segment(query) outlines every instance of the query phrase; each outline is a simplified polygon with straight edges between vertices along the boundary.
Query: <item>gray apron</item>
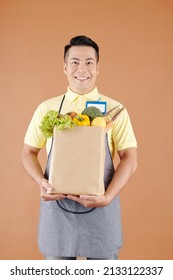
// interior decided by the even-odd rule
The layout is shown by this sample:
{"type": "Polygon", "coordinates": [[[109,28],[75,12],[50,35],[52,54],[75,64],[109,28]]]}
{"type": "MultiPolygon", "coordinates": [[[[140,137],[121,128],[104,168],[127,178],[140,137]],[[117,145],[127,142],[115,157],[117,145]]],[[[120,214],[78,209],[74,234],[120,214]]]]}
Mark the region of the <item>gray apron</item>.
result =
{"type": "MultiPolygon", "coordinates": [[[[98,208],[87,208],[77,202],[67,199],[56,201],[41,201],[40,208],[39,237],[39,247],[41,252],[45,255],[64,257],[75,257],[80,256],[98,258],[105,258],[114,255],[122,245],[121,213],[120,212],[120,200],[119,195],[107,206],[98,208]]],[[[104,179],[105,189],[109,186],[115,171],[111,155],[108,144],[108,140],[106,135],[105,147],[106,151],[104,179]]],[[[45,178],[49,179],[49,168],[51,157],[51,150],[50,148],[45,174],[45,178]]],[[[62,106],[65,96],[64,96],[60,106],[60,113],[62,106]]]]}

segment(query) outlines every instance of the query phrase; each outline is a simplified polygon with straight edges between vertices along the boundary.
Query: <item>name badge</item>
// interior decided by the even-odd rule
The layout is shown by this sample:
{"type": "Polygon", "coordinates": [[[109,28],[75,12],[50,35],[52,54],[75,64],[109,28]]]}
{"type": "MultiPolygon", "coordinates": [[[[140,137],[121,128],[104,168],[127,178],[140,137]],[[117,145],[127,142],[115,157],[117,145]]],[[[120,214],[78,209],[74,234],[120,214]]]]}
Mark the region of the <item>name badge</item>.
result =
{"type": "Polygon", "coordinates": [[[100,110],[104,115],[106,112],[107,106],[107,102],[103,101],[87,101],[86,104],[86,108],[88,108],[92,106],[94,106],[99,109],[100,109],[100,110]]]}

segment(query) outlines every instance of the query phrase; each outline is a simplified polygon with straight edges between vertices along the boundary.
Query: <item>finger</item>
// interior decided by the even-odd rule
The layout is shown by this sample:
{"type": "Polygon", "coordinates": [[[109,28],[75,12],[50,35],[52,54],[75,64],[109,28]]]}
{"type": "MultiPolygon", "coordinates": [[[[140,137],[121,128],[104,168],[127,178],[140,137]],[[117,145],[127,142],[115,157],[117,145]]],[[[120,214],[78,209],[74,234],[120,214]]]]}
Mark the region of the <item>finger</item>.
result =
{"type": "Polygon", "coordinates": [[[93,195],[80,195],[80,199],[85,200],[94,201],[99,198],[97,197],[99,196],[93,195]]]}
{"type": "Polygon", "coordinates": [[[77,202],[80,202],[81,201],[79,197],[77,196],[71,195],[67,195],[67,198],[73,200],[77,202]]]}
{"type": "Polygon", "coordinates": [[[43,200],[48,200],[46,201],[51,200],[53,201],[54,200],[62,200],[67,197],[65,196],[67,195],[59,194],[51,194],[43,193],[42,192],[41,197],[43,200]]]}
{"type": "Polygon", "coordinates": [[[54,189],[53,188],[48,182],[47,179],[43,178],[42,180],[41,178],[40,184],[41,188],[46,191],[50,192],[54,189]]]}

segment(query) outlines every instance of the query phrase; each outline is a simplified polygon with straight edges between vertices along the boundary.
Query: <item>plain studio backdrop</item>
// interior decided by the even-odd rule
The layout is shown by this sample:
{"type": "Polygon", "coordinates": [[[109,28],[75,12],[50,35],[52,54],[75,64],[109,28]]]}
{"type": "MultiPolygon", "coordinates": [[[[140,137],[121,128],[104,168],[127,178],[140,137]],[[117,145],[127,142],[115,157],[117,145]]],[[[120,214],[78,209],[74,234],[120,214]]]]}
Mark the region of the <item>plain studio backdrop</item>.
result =
{"type": "MultiPolygon", "coordinates": [[[[138,150],[139,158],[137,171],[121,194],[122,217],[124,245],[120,252],[120,259],[173,259],[173,173],[172,168],[173,118],[172,113],[173,97],[173,0],[102,0],[98,1],[64,0],[0,0],[0,88],[1,152],[0,185],[1,189],[0,208],[0,259],[42,259],[37,246],[37,234],[39,215],[39,187],[27,177],[23,170],[21,163],[21,152],[23,144],[23,139],[29,122],[36,107],[44,100],[64,93],[68,85],[63,70],[63,49],[71,37],[83,34],[92,38],[100,45],[100,72],[97,85],[101,93],[105,94],[123,103],[128,109],[138,142],[138,150]]],[[[45,151],[40,156],[43,163],[45,159],[45,151]]]]}

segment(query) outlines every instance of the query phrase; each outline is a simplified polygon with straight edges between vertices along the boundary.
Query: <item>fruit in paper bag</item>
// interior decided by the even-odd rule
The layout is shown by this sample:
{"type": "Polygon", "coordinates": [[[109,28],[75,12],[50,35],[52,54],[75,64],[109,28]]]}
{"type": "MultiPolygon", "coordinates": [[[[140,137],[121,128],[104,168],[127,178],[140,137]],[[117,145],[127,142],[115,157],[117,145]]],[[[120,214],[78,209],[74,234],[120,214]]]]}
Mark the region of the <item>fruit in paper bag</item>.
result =
{"type": "Polygon", "coordinates": [[[91,126],[99,126],[105,128],[106,126],[106,121],[104,117],[97,117],[92,121],[91,126]]]}
{"type": "Polygon", "coordinates": [[[68,112],[67,115],[69,115],[72,119],[78,114],[76,112],[72,111],[70,112],[68,112]]]}

